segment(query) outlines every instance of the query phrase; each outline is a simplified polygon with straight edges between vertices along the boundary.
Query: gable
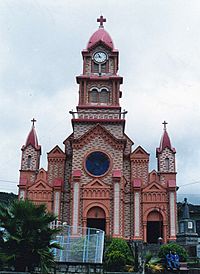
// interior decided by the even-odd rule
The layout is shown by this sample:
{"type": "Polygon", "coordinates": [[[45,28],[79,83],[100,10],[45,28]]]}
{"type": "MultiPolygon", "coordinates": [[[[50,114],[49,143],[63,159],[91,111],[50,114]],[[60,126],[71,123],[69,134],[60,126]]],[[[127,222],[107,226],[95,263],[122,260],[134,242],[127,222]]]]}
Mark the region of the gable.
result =
{"type": "Polygon", "coordinates": [[[145,151],[141,146],[138,146],[131,154],[131,160],[138,159],[142,159],[147,160],[149,159],[149,155],[151,155],[145,151]]]}
{"type": "Polygon", "coordinates": [[[110,199],[110,186],[107,185],[101,181],[97,179],[94,180],[83,187],[83,198],[88,200],[96,198],[94,199],[96,200],[103,200],[107,199],[106,200],[110,199]]]}
{"type": "Polygon", "coordinates": [[[46,181],[47,179],[47,172],[42,168],[41,168],[38,173],[36,179],[36,181],[41,180],[46,181]]]}
{"type": "Polygon", "coordinates": [[[66,146],[67,142],[71,142],[72,141],[74,137],[74,133],[71,133],[63,142],[64,146],[65,144],[66,146]]]}
{"type": "Polygon", "coordinates": [[[156,182],[153,182],[151,183],[144,188],[143,187],[143,192],[162,192],[164,191],[165,193],[166,189],[166,188],[156,182]]]}
{"type": "Polygon", "coordinates": [[[149,181],[150,183],[155,182],[159,183],[157,182],[159,182],[159,178],[157,172],[154,170],[152,170],[149,174],[149,181]]]}
{"type": "Polygon", "coordinates": [[[28,189],[28,191],[52,191],[52,187],[46,182],[43,180],[39,179],[36,183],[32,184],[28,189]]]}
{"type": "Polygon", "coordinates": [[[161,202],[165,202],[166,203],[168,198],[166,197],[168,197],[167,193],[167,189],[161,185],[155,182],[152,182],[142,190],[142,197],[143,203],[153,203],[155,205],[161,202]]]}
{"type": "Polygon", "coordinates": [[[97,189],[101,188],[106,189],[110,189],[110,186],[107,185],[98,179],[94,179],[94,180],[90,182],[83,187],[85,189],[97,189]]]}
{"type": "Polygon", "coordinates": [[[91,141],[97,136],[99,136],[105,141],[113,147],[117,149],[121,149],[125,147],[126,141],[125,139],[118,139],[114,136],[107,130],[103,127],[101,125],[97,124],[97,125],[93,127],[84,134],[79,138],[75,140],[73,140],[73,148],[76,148],[81,149],[84,145],[89,143],[91,141]]]}
{"type": "Polygon", "coordinates": [[[57,144],[49,153],[46,154],[48,154],[48,158],[65,158],[65,154],[62,150],[57,144]]]}

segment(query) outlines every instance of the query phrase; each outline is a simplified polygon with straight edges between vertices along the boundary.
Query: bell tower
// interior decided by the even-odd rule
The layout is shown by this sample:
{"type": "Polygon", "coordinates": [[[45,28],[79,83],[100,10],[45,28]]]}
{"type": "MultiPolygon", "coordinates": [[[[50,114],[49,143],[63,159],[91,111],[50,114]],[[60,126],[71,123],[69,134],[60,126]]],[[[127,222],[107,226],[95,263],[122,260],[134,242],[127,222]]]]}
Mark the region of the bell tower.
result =
{"type": "MultiPolygon", "coordinates": [[[[82,74],[76,77],[77,82],[79,86],[79,100],[76,108],[76,112],[71,111],[72,117],[73,135],[65,141],[67,151],[67,144],[71,143],[72,153],[68,158],[72,168],[71,185],[73,196],[69,208],[72,208],[71,215],[67,221],[75,227],[80,226],[87,226],[94,227],[105,230],[108,235],[122,236],[124,230],[123,215],[124,206],[122,190],[124,182],[123,179],[124,152],[127,141],[127,137],[124,133],[125,121],[125,116],[126,112],[121,112],[120,101],[122,94],[120,87],[123,81],[122,77],[118,75],[119,52],[114,46],[112,39],[108,33],[104,28],[104,23],[107,20],[101,16],[97,20],[99,26],[98,30],[93,33],[88,42],[86,49],[82,50],[83,66],[82,74]]],[[[130,153],[128,148],[126,153],[130,153]]]]}
{"type": "Polygon", "coordinates": [[[90,113],[92,108],[96,112],[97,109],[106,109],[111,108],[116,110],[119,112],[120,109],[119,104],[119,98],[121,98],[122,94],[120,90],[120,84],[122,84],[123,78],[117,75],[118,69],[118,58],[119,54],[118,50],[114,49],[114,45],[112,40],[110,36],[106,31],[103,24],[107,20],[102,16],[96,21],[100,23],[99,28],[90,38],[86,49],[82,51],[83,63],[83,74],[76,78],[79,85],[79,101],[77,109],[79,111],[86,110],[90,108],[90,113]]]}
{"type": "Polygon", "coordinates": [[[38,170],[39,172],[40,159],[41,151],[41,147],[38,143],[38,140],[35,128],[35,124],[36,120],[34,118],[30,121],[32,122],[32,126],[30,131],[27,137],[25,145],[23,145],[21,149],[22,151],[21,164],[20,175],[19,194],[19,198],[25,199],[25,190],[24,190],[26,185],[34,182],[37,176],[38,170]]]}
{"type": "Polygon", "coordinates": [[[169,136],[167,132],[167,126],[166,128],[167,123],[165,120],[163,123],[164,127],[164,131],[160,142],[160,146],[156,151],[156,155],[158,159],[157,164],[158,162],[158,172],[163,175],[176,174],[175,157],[176,152],[175,148],[172,147],[171,142],[169,136]]]}

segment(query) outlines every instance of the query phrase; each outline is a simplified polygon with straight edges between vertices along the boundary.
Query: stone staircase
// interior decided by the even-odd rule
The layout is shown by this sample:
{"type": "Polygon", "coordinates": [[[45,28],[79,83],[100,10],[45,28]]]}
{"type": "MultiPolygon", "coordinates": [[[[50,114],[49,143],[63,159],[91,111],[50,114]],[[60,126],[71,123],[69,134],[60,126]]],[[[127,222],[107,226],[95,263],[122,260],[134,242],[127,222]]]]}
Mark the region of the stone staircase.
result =
{"type": "Polygon", "coordinates": [[[158,256],[159,248],[160,250],[160,245],[158,244],[144,244],[140,246],[139,249],[139,253],[144,255],[148,252],[150,252],[153,256],[157,257],[158,256]]]}

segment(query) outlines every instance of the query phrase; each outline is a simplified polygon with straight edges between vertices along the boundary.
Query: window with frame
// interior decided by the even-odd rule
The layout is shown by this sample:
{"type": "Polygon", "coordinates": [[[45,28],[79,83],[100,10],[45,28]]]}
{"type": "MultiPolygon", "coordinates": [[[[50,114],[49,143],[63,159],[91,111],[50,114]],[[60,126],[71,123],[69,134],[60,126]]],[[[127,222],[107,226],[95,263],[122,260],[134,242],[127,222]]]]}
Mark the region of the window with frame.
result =
{"type": "Polygon", "coordinates": [[[102,103],[108,103],[109,101],[109,93],[107,89],[102,89],[99,95],[99,102],[102,103]]]}
{"type": "Polygon", "coordinates": [[[98,64],[94,62],[93,61],[92,68],[92,72],[95,73],[106,73],[106,62],[102,64],[98,64]]]}
{"type": "Polygon", "coordinates": [[[166,171],[169,171],[170,166],[169,159],[170,158],[165,158],[165,167],[166,171]]]}
{"type": "Polygon", "coordinates": [[[33,156],[29,155],[27,161],[27,167],[30,168],[31,167],[31,163],[32,157],[33,156]]]}
{"type": "Polygon", "coordinates": [[[101,64],[101,73],[106,73],[106,63],[102,63],[104,64],[101,64]]]}
{"type": "Polygon", "coordinates": [[[101,88],[100,90],[97,88],[92,88],[89,93],[89,103],[92,103],[105,104],[109,103],[110,99],[110,93],[108,89],[106,88],[101,88]]]}
{"type": "Polygon", "coordinates": [[[93,63],[93,72],[95,73],[99,73],[99,64],[98,64],[94,62],[93,63]]]}
{"type": "Polygon", "coordinates": [[[96,88],[92,88],[94,89],[90,90],[89,97],[89,102],[92,103],[98,103],[98,96],[99,98],[98,94],[98,90],[96,88]]]}

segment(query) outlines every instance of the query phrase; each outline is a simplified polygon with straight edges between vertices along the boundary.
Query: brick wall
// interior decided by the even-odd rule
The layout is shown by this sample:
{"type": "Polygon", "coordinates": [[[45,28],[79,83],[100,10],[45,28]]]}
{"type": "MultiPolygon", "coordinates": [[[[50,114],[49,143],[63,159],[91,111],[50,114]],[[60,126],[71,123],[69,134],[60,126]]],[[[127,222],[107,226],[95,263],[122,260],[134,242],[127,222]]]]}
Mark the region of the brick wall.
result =
{"type": "Polygon", "coordinates": [[[142,180],[142,184],[147,184],[148,182],[148,162],[140,160],[134,160],[133,162],[132,160],[131,166],[131,170],[132,178],[140,178],[142,180]]]}
{"type": "Polygon", "coordinates": [[[175,172],[175,156],[173,152],[168,148],[166,148],[161,152],[163,153],[160,153],[158,157],[159,165],[159,172],[175,172]],[[169,159],[169,169],[167,168],[166,163],[166,158],[169,159]]]}
{"type": "MultiPolygon", "coordinates": [[[[89,130],[97,124],[91,122],[86,124],[80,123],[76,123],[74,126],[74,137],[75,139],[79,138],[89,130]]],[[[116,124],[104,123],[103,125],[105,128],[107,130],[117,138],[123,138],[123,128],[121,124],[116,124]]]]}
{"type": "Polygon", "coordinates": [[[49,184],[53,184],[53,181],[58,178],[64,178],[64,168],[65,160],[63,159],[55,158],[53,159],[48,159],[48,182],[49,184]]]}
{"type": "Polygon", "coordinates": [[[40,152],[36,150],[30,145],[29,146],[25,148],[22,154],[21,169],[24,170],[35,170],[39,168],[39,162],[40,152]],[[30,167],[28,167],[28,157],[31,156],[30,167]]]}

